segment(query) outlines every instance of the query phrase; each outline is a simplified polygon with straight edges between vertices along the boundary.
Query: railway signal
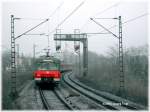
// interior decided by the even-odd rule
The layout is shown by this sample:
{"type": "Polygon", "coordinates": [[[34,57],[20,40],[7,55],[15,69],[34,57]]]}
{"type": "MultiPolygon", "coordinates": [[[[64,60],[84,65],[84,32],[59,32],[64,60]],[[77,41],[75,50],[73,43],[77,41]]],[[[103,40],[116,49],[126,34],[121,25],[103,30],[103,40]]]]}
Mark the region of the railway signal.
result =
{"type": "MultiPolygon", "coordinates": [[[[61,48],[61,40],[57,41],[56,42],[56,51],[59,51],[61,48]]],[[[61,29],[56,29],[56,34],[61,34],[61,29]]],[[[59,35],[59,38],[61,38],[61,35],[59,35]]]]}
{"type": "Polygon", "coordinates": [[[87,34],[86,33],[72,34],[56,34],[58,33],[54,34],[54,40],[57,41],[73,41],[82,42],[83,44],[83,76],[86,76],[88,72],[88,43],[87,34]],[[76,37],[78,38],[75,38],[76,37]]]}
{"type": "MultiPolygon", "coordinates": [[[[74,41],[74,48],[76,53],[78,50],[80,50],[80,41],[76,42],[78,41],[74,41]]],[[[80,34],[80,30],[79,29],[75,29],[74,32],[74,34],[80,34]]],[[[80,35],[75,35],[75,38],[80,38],[80,35]]]]}

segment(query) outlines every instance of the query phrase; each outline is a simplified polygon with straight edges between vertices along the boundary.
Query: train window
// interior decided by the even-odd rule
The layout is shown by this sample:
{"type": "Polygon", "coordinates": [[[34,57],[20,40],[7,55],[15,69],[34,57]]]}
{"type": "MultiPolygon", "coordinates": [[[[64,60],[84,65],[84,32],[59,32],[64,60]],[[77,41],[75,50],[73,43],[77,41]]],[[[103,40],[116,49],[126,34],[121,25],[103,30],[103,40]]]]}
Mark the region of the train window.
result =
{"type": "Polygon", "coordinates": [[[59,65],[56,63],[52,63],[48,62],[50,63],[41,63],[38,69],[41,70],[59,70],[59,65]]]}

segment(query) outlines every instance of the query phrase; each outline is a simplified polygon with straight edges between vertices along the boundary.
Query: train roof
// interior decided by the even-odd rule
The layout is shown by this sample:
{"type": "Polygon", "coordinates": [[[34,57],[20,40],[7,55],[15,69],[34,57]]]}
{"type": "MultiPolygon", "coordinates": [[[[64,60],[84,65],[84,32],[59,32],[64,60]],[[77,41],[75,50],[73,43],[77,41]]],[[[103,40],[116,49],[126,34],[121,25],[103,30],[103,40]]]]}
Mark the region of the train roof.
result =
{"type": "Polygon", "coordinates": [[[60,59],[56,58],[53,56],[45,57],[43,56],[42,58],[41,56],[37,62],[49,62],[60,63],[61,62],[60,59]]]}

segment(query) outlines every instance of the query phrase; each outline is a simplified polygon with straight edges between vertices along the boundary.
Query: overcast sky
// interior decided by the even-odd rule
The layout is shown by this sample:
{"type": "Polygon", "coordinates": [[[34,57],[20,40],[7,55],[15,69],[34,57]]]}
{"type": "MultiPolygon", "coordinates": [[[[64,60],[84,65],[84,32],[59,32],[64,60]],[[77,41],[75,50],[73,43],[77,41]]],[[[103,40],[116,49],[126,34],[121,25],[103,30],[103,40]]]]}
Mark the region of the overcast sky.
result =
{"type": "MultiPolygon", "coordinates": [[[[48,33],[55,30],[56,26],[82,2],[82,0],[48,0],[42,0],[42,2],[39,1],[35,2],[34,1],[30,2],[2,2],[2,43],[3,49],[10,48],[10,16],[12,13],[15,17],[22,18],[32,18],[32,20],[28,19],[15,20],[15,37],[22,33],[41,22],[41,20],[33,20],[33,18],[38,18],[42,19],[49,18],[50,20],[46,23],[29,33],[32,34],[48,33]],[[61,5],[61,7],[51,16],[55,9],[61,5]]],[[[103,29],[89,19],[91,17],[100,18],[111,18],[115,17],[122,16],[122,22],[126,21],[144,14],[148,14],[148,7],[147,2],[119,2],[102,0],[86,0],[82,6],[69,18],[58,28],[62,29],[62,33],[73,33],[73,29],[80,29],[82,33],[94,33],[103,31],[103,29]],[[108,8],[110,10],[104,10],[108,8]]],[[[123,25],[123,43],[126,48],[133,46],[135,47],[140,46],[147,44],[148,40],[148,15],[142,17],[131,22],[129,22],[123,25]]],[[[109,50],[109,46],[115,46],[119,41],[111,35],[94,35],[88,36],[88,49],[99,54],[106,54],[109,50]]],[[[20,44],[20,52],[32,55],[33,49],[33,44],[37,44],[36,50],[37,52],[46,47],[47,45],[47,36],[22,36],[16,40],[16,44],[20,44]]],[[[112,26],[117,24],[119,22],[116,20],[95,20],[108,28],[112,26]]],[[[53,34],[56,32],[50,33],[50,47],[51,51],[55,52],[55,43],[53,39],[53,34]]],[[[67,49],[73,51],[73,42],[69,43],[62,42],[63,50],[65,43],[67,44],[67,49]]],[[[118,26],[110,30],[117,34],[118,32],[118,26]]]]}

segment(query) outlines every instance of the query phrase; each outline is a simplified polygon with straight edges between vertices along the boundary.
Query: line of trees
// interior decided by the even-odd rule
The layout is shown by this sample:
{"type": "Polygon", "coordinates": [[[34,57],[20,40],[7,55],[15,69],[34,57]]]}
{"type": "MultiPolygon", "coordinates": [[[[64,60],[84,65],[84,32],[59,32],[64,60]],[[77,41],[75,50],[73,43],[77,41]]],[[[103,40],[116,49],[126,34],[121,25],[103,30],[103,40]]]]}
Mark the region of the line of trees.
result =
{"type": "MultiPolygon", "coordinates": [[[[148,103],[148,46],[146,45],[144,46],[138,47],[134,48],[136,47],[129,48],[124,50],[124,67],[125,85],[125,93],[128,99],[135,102],[145,105],[149,104],[148,103]]],[[[88,55],[89,59],[88,70],[88,75],[85,77],[81,77],[81,75],[77,76],[80,80],[88,85],[103,91],[106,91],[114,94],[119,95],[119,73],[118,54],[118,50],[117,46],[114,47],[110,47],[110,49],[107,55],[99,55],[95,53],[91,52],[90,51],[88,55]]]]}
{"type": "MultiPolygon", "coordinates": [[[[14,108],[12,106],[12,102],[13,102],[9,95],[10,95],[11,83],[11,55],[10,50],[6,50],[2,52],[2,108],[5,109],[10,109],[14,108]]],[[[33,62],[33,58],[29,56],[26,56],[22,55],[18,58],[20,59],[16,59],[17,67],[17,81],[16,79],[17,83],[17,89],[18,89],[25,83],[27,82],[25,81],[32,80],[32,74],[33,62]]]]}

